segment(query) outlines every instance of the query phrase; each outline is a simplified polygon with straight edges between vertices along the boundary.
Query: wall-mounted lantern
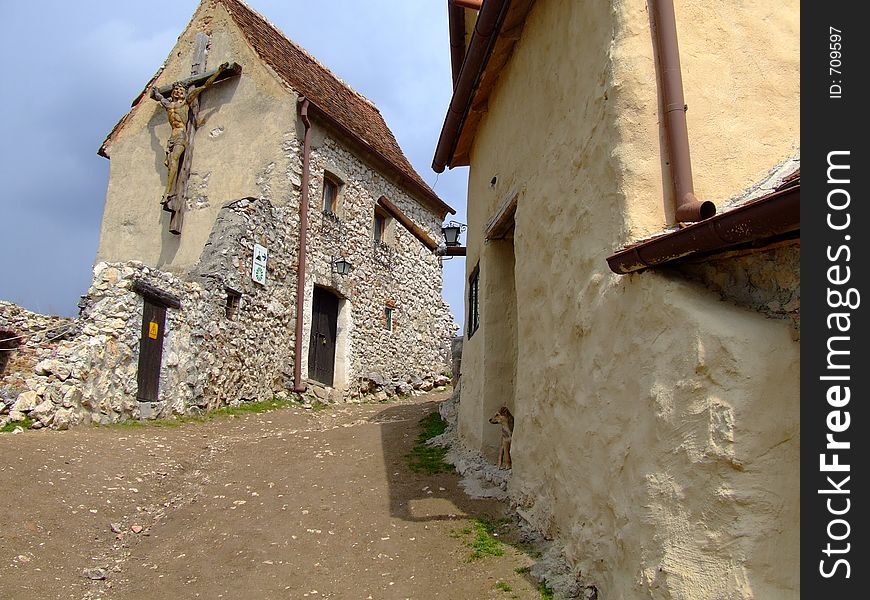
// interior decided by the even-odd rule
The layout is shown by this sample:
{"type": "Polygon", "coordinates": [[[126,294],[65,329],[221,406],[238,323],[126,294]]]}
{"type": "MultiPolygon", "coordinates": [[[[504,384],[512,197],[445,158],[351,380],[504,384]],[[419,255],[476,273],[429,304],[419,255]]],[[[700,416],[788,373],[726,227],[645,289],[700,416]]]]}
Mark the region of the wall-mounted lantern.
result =
{"type": "Polygon", "coordinates": [[[353,265],[343,257],[333,260],[333,272],[334,272],[342,276],[349,274],[353,268],[353,265]]]}
{"type": "Polygon", "coordinates": [[[459,236],[461,232],[467,229],[467,225],[452,221],[442,228],[442,233],[447,247],[453,247],[460,246],[459,236]]]}

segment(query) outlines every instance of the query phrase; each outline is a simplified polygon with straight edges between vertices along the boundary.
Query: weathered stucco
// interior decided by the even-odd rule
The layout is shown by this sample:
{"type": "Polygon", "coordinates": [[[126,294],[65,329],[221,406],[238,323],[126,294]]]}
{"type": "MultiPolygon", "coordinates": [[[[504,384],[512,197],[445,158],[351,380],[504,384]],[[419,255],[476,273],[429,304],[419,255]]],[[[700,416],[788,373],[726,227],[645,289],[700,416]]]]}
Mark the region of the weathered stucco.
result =
{"type": "Polygon", "coordinates": [[[243,40],[243,36],[223,6],[203,3],[173,49],[154,85],[160,87],[189,76],[195,37],[198,31],[210,32],[206,69],[211,69],[226,61],[240,63],[243,75],[217,83],[200,96],[200,123],[194,144],[189,187],[190,201],[185,212],[183,233],[179,237],[168,232],[169,214],[160,205],[168,171],[163,163],[170,130],[165,110],[146,93],[106,149],[110,159],[110,175],[96,261],[118,261],[139,260],[148,265],[177,273],[186,272],[196,263],[221,207],[229,201],[264,195],[280,206],[289,202],[292,192],[292,171],[299,171],[297,155],[287,156],[282,146],[286,140],[296,137],[297,112],[294,92],[288,89],[243,40]]]}
{"type": "MultiPolygon", "coordinates": [[[[521,37],[492,94],[472,147],[469,183],[467,275],[480,268],[480,329],[464,342],[459,431],[464,442],[495,460],[498,433],[485,419],[503,403],[515,413],[511,494],[528,521],[563,542],[568,557],[586,583],[596,585],[604,598],[796,598],[799,594],[799,348],[787,319],[773,319],[751,308],[721,301],[719,291],[684,279],[678,272],[614,276],[604,260],[615,248],[666,226],[654,64],[646,3],[541,0],[532,9],[521,37]],[[484,241],[483,229],[502,201],[519,193],[512,240],[484,241]],[[512,260],[513,278],[503,275],[512,260]]],[[[798,4],[676,2],[696,192],[720,205],[796,152],[798,136],[798,4]]],[[[752,278],[773,268],[747,257],[739,267],[752,278]]],[[[792,278],[782,284],[793,291],[800,283],[792,278]]],[[[794,276],[793,261],[780,270],[794,276]]]]}

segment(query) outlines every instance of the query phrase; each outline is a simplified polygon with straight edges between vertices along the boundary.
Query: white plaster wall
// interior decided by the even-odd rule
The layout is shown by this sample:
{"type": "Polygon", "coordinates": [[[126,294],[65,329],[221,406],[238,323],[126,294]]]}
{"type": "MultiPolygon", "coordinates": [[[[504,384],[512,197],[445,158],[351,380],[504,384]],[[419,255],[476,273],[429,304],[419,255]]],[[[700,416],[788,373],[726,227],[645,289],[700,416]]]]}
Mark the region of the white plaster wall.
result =
{"type": "MultiPolygon", "coordinates": [[[[627,241],[665,226],[654,66],[645,2],[538,1],[492,96],[472,149],[469,185],[468,275],[479,261],[483,283],[492,269],[482,231],[498,204],[512,190],[520,190],[515,229],[517,337],[512,493],[527,519],[565,544],[568,558],[604,598],[796,598],[799,593],[799,386],[799,346],[792,338],[789,323],[725,303],[705,287],[651,272],[617,277],[608,268],[604,258],[627,241]]],[[[798,137],[798,91],[786,78],[797,78],[797,4],[677,2],[677,14],[690,114],[690,136],[700,194],[720,204],[794,151],[798,137]],[[737,101],[751,92],[751,115],[737,101]],[[737,65],[722,75],[719,60],[737,65]]],[[[464,344],[460,434],[467,444],[487,451],[486,389],[508,376],[510,365],[492,369],[490,352],[501,334],[490,326],[496,294],[509,292],[496,286],[482,297],[480,330],[464,344]]]]}

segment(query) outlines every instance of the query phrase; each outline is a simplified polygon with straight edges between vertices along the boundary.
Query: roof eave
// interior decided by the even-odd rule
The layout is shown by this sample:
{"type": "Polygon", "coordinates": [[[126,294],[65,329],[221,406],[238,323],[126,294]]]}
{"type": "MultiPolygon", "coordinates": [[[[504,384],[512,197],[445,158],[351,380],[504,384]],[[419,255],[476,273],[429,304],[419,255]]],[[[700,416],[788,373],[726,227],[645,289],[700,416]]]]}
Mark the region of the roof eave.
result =
{"type": "Polygon", "coordinates": [[[477,125],[485,109],[487,100],[498,79],[502,68],[508,61],[535,0],[486,0],[481,9],[458,76],[441,132],[432,165],[433,170],[440,173],[447,167],[465,166],[469,164],[467,150],[475,133],[477,125]],[[465,149],[458,152],[460,146],[465,149]]]}

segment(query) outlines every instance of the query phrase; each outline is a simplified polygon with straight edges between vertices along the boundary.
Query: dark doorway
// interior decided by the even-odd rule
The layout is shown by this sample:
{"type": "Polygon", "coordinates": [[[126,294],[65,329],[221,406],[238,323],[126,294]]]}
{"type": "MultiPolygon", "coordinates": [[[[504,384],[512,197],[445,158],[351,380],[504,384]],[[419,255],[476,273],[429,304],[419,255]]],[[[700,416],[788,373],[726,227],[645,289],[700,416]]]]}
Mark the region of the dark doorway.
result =
{"type": "Polygon", "coordinates": [[[140,402],[158,402],[159,380],[162,356],[166,310],[165,306],[155,303],[144,297],[142,329],[138,368],[138,388],[137,397],[140,402]]]}
{"type": "Polygon", "coordinates": [[[329,386],[333,386],[339,298],[324,288],[315,287],[313,297],[311,332],[308,359],[308,377],[329,386]]]}

